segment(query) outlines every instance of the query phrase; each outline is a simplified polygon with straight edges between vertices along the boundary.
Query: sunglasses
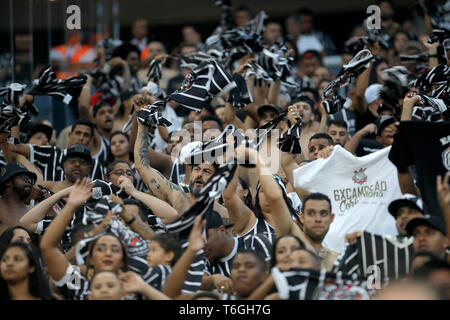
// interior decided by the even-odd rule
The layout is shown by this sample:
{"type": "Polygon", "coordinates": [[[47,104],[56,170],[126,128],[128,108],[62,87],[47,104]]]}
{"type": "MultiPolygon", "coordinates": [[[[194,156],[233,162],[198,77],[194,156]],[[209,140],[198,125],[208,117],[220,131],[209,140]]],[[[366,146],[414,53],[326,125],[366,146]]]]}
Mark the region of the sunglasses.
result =
{"type": "Polygon", "coordinates": [[[22,175],[18,175],[21,179],[25,181],[30,182],[30,184],[34,185],[35,183],[35,178],[34,180],[31,176],[24,174],[20,174],[22,175]]]}

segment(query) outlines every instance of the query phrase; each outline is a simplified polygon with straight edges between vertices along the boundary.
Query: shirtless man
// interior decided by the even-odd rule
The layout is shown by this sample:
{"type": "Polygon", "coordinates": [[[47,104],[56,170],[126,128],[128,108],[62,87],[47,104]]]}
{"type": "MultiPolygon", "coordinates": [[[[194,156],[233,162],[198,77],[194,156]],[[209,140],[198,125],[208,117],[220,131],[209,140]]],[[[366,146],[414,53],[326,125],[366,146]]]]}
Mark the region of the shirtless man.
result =
{"type": "Polygon", "coordinates": [[[16,162],[14,163],[9,163],[1,170],[0,181],[0,193],[1,197],[0,202],[0,235],[8,228],[18,225],[20,219],[29,209],[25,203],[27,198],[29,197],[33,186],[37,178],[36,174],[25,168],[22,164],[16,162]]]}

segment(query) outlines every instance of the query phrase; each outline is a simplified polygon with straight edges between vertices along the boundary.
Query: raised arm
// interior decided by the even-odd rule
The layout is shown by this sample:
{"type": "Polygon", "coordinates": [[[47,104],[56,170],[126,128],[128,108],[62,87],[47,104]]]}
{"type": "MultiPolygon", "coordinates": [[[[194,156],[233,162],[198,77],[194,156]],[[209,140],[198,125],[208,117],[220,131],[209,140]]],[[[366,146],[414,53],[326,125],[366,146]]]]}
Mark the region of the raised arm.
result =
{"type": "Polygon", "coordinates": [[[414,106],[419,100],[420,99],[418,95],[414,92],[411,92],[407,93],[403,101],[403,103],[401,115],[401,121],[405,121],[412,120],[412,113],[414,106]]]}
{"type": "Polygon", "coordinates": [[[239,197],[236,192],[239,173],[238,172],[243,167],[239,166],[235,172],[234,176],[225,190],[222,195],[225,205],[228,210],[228,214],[234,224],[234,228],[238,234],[243,234],[249,230],[253,226],[256,221],[256,217],[251,211],[243,202],[239,197]]]}
{"type": "Polygon", "coordinates": [[[160,291],[154,288],[148,284],[137,274],[131,271],[120,274],[120,280],[121,280],[125,290],[128,293],[136,293],[140,294],[144,296],[150,300],[171,300],[169,297],[160,291]]]}
{"type": "Polygon", "coordinates": [[[53,280],[58,281],[63,278],[70,264],[65,255],[59,250],[59,242],[67,226],[73,217],[75,210],[87,200],[91,197],[93,184],[88,184],[88,179],[84,178],[81,182],[77,180],[70,194],[66,205],[58,216],[51,223],[41,240],[40,247],[43,259],[53,280]]]}
{"type": "Polygon", "coordinates": [[[119,187],[132,197],[139,200],[149,208],[155,215],[159,217],[164,224],[169,224],[173,222],[179,218],[178,212],[166,202],[163,201],[151,195],[137,190],[128,178],[121,176],[118,181],[119,187]]]}
{"type": "Polygon", "coordinates": [[[357,148],[361,140],[362,139],[367,135],[376,132],[376,128],[375,124],[371,123],[370,123],[363,128],[357,131],[353,136],[345,145],[345,149],[353,154],[355,154],[357,148]]]}
{"type": "Polygon", "coordinates": [[[147,132],[146,127],[139,123],[135,147],[134,151],[135,157],[135,166],[144,181],[155,196],[161,200],[167,202],[175,208],[179,212],[184,212],[186,209],[183,205],[179,200],[182,199],[187,199],[187,195],[182,191],[180,187],[170,182],[158,171],[150,166],[149,155],[148,149],[149,149],[147,132]]]}
{"type": "MultiPolygon", "coordinates": [[[[205,224],[207,220],[203,220],[200,216],[196,217],[196,218],[189,237],[189,244],[186,250],[179,259],[174,266],[169,276],[167,278],[162,292],[171,298],[179,297],[189,270],[191,264],[194,260],[197,254],[197,252],[203,249],[205,243],[203,238],[202,231],[205,224]]],[[[187,294],[183,294],[183,298],[187,298],[187,294]]],[[[193,296],[189,293],[189,297],[193,296]]]]}
{"type": "Polygon", "coordinates": [[[69,187],[58,192],[54,194],[48,198],[39,203],[31,209],[19,220],[19,224],[23,226],[32,232],[36,233],[38,226],[39,222],[44,219],[47,214],[54,204],[59,200],[69,195],[73,187],[69,187]]]}

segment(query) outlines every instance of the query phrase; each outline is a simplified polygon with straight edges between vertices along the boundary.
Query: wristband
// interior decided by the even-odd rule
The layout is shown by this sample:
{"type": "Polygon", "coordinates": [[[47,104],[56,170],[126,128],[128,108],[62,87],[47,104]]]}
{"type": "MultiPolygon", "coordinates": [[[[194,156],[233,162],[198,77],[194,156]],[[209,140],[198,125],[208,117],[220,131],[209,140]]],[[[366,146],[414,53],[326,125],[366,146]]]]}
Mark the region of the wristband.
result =
{"type": "Polygon", "coordinates": [[[433,54],[431,55],[427,56],[430,58],[438,58],[438,54],[433,54]]]}
{"type": "Polygon", "coordinates": [[[136,216],[134,215],[133,214],[133,218],[130,219],[130,221],[126,222],[125,221],[126,225],[130,225],[136,220],[136,216]]]}

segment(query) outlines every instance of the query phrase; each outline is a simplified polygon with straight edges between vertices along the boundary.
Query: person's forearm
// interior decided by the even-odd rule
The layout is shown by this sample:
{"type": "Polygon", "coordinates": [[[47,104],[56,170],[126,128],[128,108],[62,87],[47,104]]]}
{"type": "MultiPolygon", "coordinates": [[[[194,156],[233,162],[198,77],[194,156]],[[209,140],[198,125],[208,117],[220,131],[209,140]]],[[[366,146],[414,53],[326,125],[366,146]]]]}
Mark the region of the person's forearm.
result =
{"type": "Polygon", "coordinates": [[[157,126],[159,133],[162,139],[166,142],[168,142],[169,138],[169,133],[166,127],[162,126],[157,126]]]}
{"type": "Polygon", "coordinates": [[[408,102],[404,102],[403,105],[401,115],[401,121],[407,121],[412,120],[412,113],[414,105],[413,103],[408,102]]]}
{"type": "Polygon", "coordinates": [[[363,72],[361,74],[357,79],[355,88],[354,95],[352,99],[351,105],[349,109],[354,110],[360,113],[363,113],[367,111],[364,95],[369,83],[369,78],[372,68],[373,62],[371,62],[368,68],[363,72]]]}
{"type": "Polygon", "coordinates": [[[321,114],[321,119],[316,133],[324,133],[326,132],[327,124],[328,114],[325,112],[321,114]]]}
{"type": "Polygon", "coordinates": [[[145,284],[142,289],[137,293],[139,293],[144,296],[150,300],[173,300],[160,291],[154,288],[148,284],[145,284]]]}
{"type": "Polygon", "coordinates": [[[123,78],[122,91],[124,91],[128,90],[131,86],[131,74],[130,69],[128,65],[129,64],[123,64],[123,70],[124,70],[123,74],[123,78]]]}
{"type": "Polygon", "coordinates": [[[178,212],[166,202],[163,201],[153,196],[135,189],[130,195],[131,196],[136,199],[139,200],[149,208],[150,208],[155,215],[159,217],[164,224],[169,224],[173,222],[179,218],[178,212]]]}
{"type": "Polygon", "coordinates": [[[435,47],[430,47],[429,50],[429,67],[430,69],[438,65],[439,65],[439,61],[436,55],[437,55],[437,48],[435,47]]]}
{"type": "Polygon", "coordinates": [[[344,147],[345,149],[353,154],[355,154],[355,152],[361,140],[364,136],[364,132],[362,131],[364,129],[357,131],[350,140],[346,143],[344,147]]]}
{"type": "Polygon", "coordinates": [[[400,187],[402,194],[407,194],[405,193],[412,194],[418,196],[419,196],[419,193],[416,186],[414,185],[414,181],[410,172],[401,172],[397,170],[399,182],[400,187]]]}
{"type": "Polygon", "coordinates": [[[25,227],[32,232],[36,232],[37,226],[40,221],[44,218],[55,203],[63,197],[62,190],[39,203],[31,209],[19,220],[19,224],[25,227]]]}
{"type": "Polygon", "coordinates": [[[130,229],[146,240],[151,240],[154,236],[155,234],[151,228],[146,224],[136,217],[131,213],[125,210],[121,211],[120,216],[125,222],[129,227],[130,229]],[[129,224],[128,223],[133,220],[133,222],[129,224]]]}
{"type": "Polygon", "coordinates": [[[281,86],[281,82],[280,80],[276,80],[275,82],[270,85],[269,90],[268,99],[269,103],[274,105],[278,105],[278,101],[280,94],[281,86]]]}
{"type": "Polygon", "coordinates": [[[68,203],[62,210],[60,214],[56,216],[56,217],[52,222],[44,234],[41,240],[40,246],[41,250],[56,248],[59,246],[59,243],[66,228],[72,219],[74,213],[77,208],[73,204],[68,203]]]}
{"type": "Polygon", "coordinates": [[[184,282],[191,264],[194,260],[197,252],[188,247],[174,266],[171,272],[167,278],[162,292],[168,296],[168,297],[173,298],[179,296],[184,286],[184,282]]]}
{"type": "Polygon", "coordinates": [[[90,112],[90,108],[89,104],[91,91],[91,81],[89,77],[88,80],[81,90],[80,96],[78,102],[78,106],[79,116],[83,118],[90,119],[92,120],[92,115],[90,112]]]}

